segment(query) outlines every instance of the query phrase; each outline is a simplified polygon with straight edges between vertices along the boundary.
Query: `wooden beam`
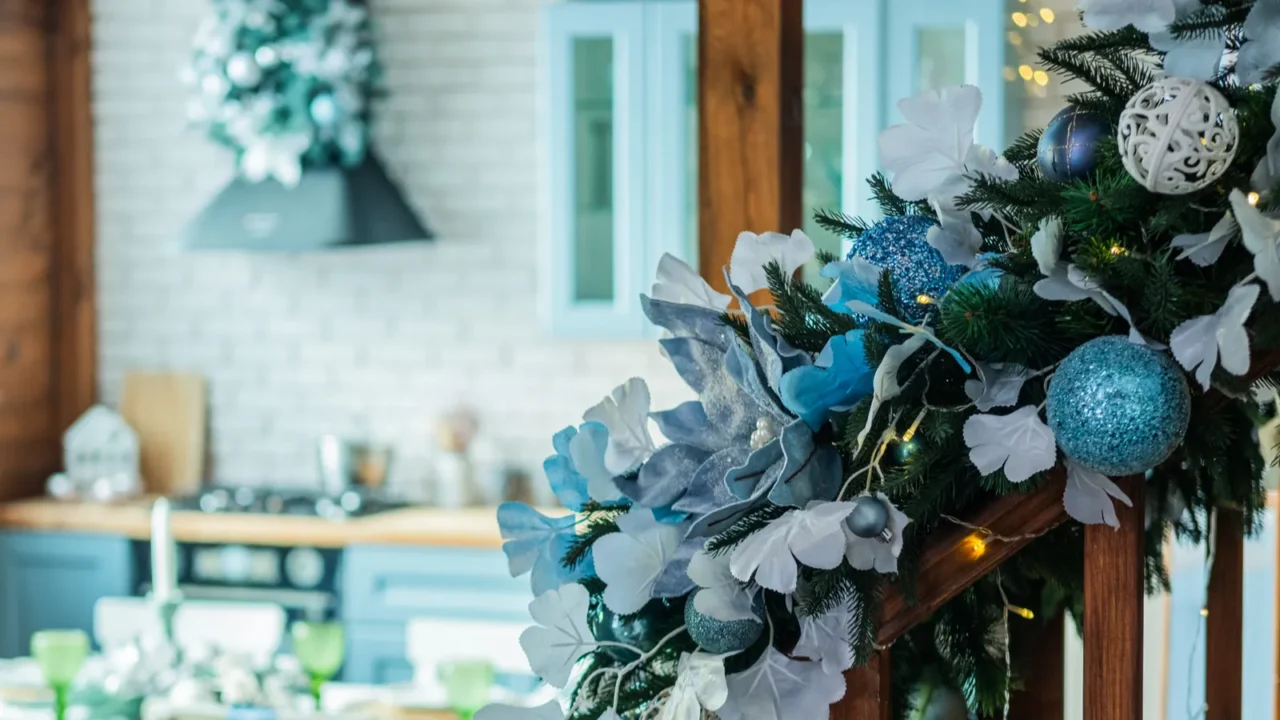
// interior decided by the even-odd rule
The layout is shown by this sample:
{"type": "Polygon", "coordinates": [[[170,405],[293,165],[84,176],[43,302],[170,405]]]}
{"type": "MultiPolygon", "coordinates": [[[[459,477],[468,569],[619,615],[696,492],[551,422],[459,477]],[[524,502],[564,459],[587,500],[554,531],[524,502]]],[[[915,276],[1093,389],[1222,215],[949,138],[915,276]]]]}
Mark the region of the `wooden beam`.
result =
{"type": "Polygon", "coordinates": [[[1105,525],[1087,525],[1085,529],[1084,688],[1084,720],[1142,720],[1143,658],[1145,480],[1141,475],[1117,479],[1116,484],[1132,499],[1132,507],[1115,503],[1120,528],[1115,529],[1105,525]]]}
{"type": "Polygon", "coordinates": [[[1206,720],[1240,720],[1242,715],[1243,595],[1244,544],[1243,513],[1239,509],[1217,508],[1213,558],[1207,595],[1206,644],[1206,720]]]}
{"type": "Polygon", "coordinates": [[[1010,620],[1011,650],[1015,671],[1023,681],[1022,688],[1011,695],[1008,719],[1013,720],[1064,720],[1064,693],[1065,613],[1061,612],[1044,621],[1025,621],[1014,616],[1010,620]]]}
{"type": "Polygon", "coordinates": [[[60,434],[94,403],[96,395],[96,332],[94,247],[95,233],[93,128],[91,106],[91,18],[89,0],[56,0],[50,48],[50,70],[53,167],[54,244],[53,307],[53,357],[55,378],[52,414],[55,433],[60,434]]]}
{"type": "Polygon", "coordinates": [[[0,249],[0,427],[0,500],[38,493],[57,460],[57,442],[51,404],[54,390],[51,279],[54,275],[53,190],[49,109],[51,96],[47,29],[53,8],[47,3],[0,0],[0,133],[0,249]]]}
{"type": "Polygon", "coordinates": [[[892,720],[891,669],[891,654],[889,649],[877,651],[866,665],[856,667],[846,672],[846,696],[841,702],[831,707],[829,716],[830,720],[892,720]]]}
{"type": "Polygon", "coordinates": [[[698,67],[699,208],[699,268],[712,287],[726,291],[721,269],[728,264],[736,237],[742,231],[778,231],[786,233],[801,226],[803,151],[803,33],[801,0],[699,0],[698,67]]]}
{"type": "Polygon", "coordinates": [[[904,633],[933,614],[940,607],[1030,543],[1034,538],[1052,529],[1067,519],[1062,499],[1065,486],[1065,471],[1060,467],[1052,471],[1050,479],[1034,492],[1007,496],[989,504],[965,520],[973,525],[984,528],[1001,537],[1017,539],[1006,541],[984,540],[980,546],[974,542],[982,535],[959,525],[940,531],[930,540],[919,561],[916,582],[916,602],[911,605],[895,584],[886,590],[877,642],[886,647],[904,633]]]}

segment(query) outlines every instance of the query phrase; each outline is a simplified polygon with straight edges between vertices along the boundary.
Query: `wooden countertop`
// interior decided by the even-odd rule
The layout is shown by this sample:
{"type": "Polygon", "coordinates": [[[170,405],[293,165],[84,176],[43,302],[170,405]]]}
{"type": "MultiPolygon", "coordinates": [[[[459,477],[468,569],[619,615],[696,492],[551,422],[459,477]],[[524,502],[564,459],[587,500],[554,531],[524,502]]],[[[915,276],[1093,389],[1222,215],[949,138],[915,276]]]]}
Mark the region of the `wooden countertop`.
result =
{"type": "MultiPolygon", "coordinates": [[[[394,544],[484,548],[498,548],[502,544],[493,507],[452,510],[433,508],[405,508],[358,518],[340,520],[284,515],[214,514],[177,510],[173,514],[174,534],[178,541],[289,546],[342,547],[352,544],[394,544]]],[[[110,504],[59,501],[43,498],[0,504],[0,529],[78,532],[122,535],[136,539],[149,539],[150,499],[140,499],[110,504]]]]}

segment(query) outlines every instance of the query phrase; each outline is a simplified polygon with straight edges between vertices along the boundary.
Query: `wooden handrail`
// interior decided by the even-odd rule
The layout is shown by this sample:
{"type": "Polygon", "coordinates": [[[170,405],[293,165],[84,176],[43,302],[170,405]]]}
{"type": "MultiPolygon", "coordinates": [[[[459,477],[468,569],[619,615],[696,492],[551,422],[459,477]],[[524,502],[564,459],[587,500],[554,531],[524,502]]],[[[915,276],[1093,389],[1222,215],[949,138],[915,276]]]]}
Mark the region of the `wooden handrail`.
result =
{"type": "Polygon", "coordinates": [[[887,646],[1038,537],[1067,520],[1062,498],[1065,488],[1065,469],[1060,465],[1052,471],[1048,480],[1032,493],[1011,495],[995,500],[964,521],[991,532],[991,537],[983,538],[981,533],[958,525],[938,532],[927,544],[918,566],[915,586],[917,601],[911,604],[895,585],[886,592],[877,639],[878,645],[887,646]]]}

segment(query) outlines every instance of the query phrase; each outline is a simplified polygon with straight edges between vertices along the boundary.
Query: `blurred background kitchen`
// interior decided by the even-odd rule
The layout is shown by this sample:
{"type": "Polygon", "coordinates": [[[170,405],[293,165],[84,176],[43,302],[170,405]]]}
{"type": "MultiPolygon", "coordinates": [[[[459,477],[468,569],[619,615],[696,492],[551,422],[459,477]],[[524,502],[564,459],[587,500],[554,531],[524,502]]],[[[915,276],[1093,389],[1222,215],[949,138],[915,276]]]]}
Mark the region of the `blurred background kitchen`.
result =
{"type": "MultiPolygon", "coordinates": [[[[56,659],[87,655],[70,700],[82,718],[223,718],[231,705],[308,706],[312,681],[325,681],[325,708],[431,717],[475,688],[518,700],[539,696],[516,640],[527,622],[528,584],[509,578],[492,507],[508,499],[554,504],[540,473],[554,435],[628,376],[645,376],[659,408],[691,396],[655,345],[636,304],[664,251],[697,265],[697,4],[688,0],[67,0],[0,13],[1,88],[0,127],[10,127],[0,220],[17,229],[0,250],[0,296],[11,309],[0,395],[0,635],[0,717],[51,717],[56,659]],[[246,103],[227,116],[227,104],[284,65],[324,75],[367,68],[359,83],[309,86],[301,101],[316,132],[352,166],[341,171],[300,164],[290,138],[269,142],[233,121],[257,111],[246,103]],[[272,37],[290,16],[328,28],[330,44],[250,43],[219,31],[229,23],[272,37]],[[211,139],[207,124],[218,119],[245,156],[211,139]],[[52,156],[55,199],[43,196],[52,156]]],[[[1052,118],[1068,93],[1036,62],[1034,49],[1077,31],[1072,0],[805,0],[805,217],[820,209],[873,215],[862,180],[876,170],[876,133],[895,120],[897,98],[967,81],[985,94],[978,141],[997,147],[1052,118]]],[[[822,247],[839,252],[841,242],[807,219],[805,228],[822,247]]],[[[1273,587],[1274,551],[1247,582],[1273,587]]],[[[1198,614],[1172,636],[1189,644],[1198,614]]]]}

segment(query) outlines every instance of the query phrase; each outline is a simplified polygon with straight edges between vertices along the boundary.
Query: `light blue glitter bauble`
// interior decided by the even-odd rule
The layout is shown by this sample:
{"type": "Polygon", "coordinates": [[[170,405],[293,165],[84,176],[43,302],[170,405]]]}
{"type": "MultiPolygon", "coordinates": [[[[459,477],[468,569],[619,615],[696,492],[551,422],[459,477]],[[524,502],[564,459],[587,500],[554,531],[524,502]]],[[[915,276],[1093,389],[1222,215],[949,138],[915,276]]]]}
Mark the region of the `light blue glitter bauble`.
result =
{"type": "Polygon", "coordinates": [[[927,309],[917,301],[921,295],[927,295],[932,302],[940,301],[950,287],[965,274],[967,268],[957,265],[948,265],[939,252],[927,243],[927,232],[937,223],[925,215],[887,217],[853,240],[847,260],[859,257],[890,272],[895,286],[895,296],[908,321],[916,322],[923,318],[927,309]]]}
{"type": "Polygon", "coordinates": [[[1082,466],[1108,476],[1116,477],[1143,473],[1166,459],[1183,439],[1190,417],[1190,393],[1183,373],[1168,354],[1130,342],[1124,336],[1107,336],[1089,341],[1072,351],[1060,364],[1050,383],[1047,399],[1048,422],[1063,453],[1082,466]]]}
{"type": "Polygon", "coordinates": [[[685,623],[690,636],[702,650],[712,654],[720,654],[743,651],[758,640],[764,627],[762,606],[755,611],[762,619],[756,620],[721,621],[699,612],[695,608],[694,598],[690,597],[685,606],[685,623]]]}

